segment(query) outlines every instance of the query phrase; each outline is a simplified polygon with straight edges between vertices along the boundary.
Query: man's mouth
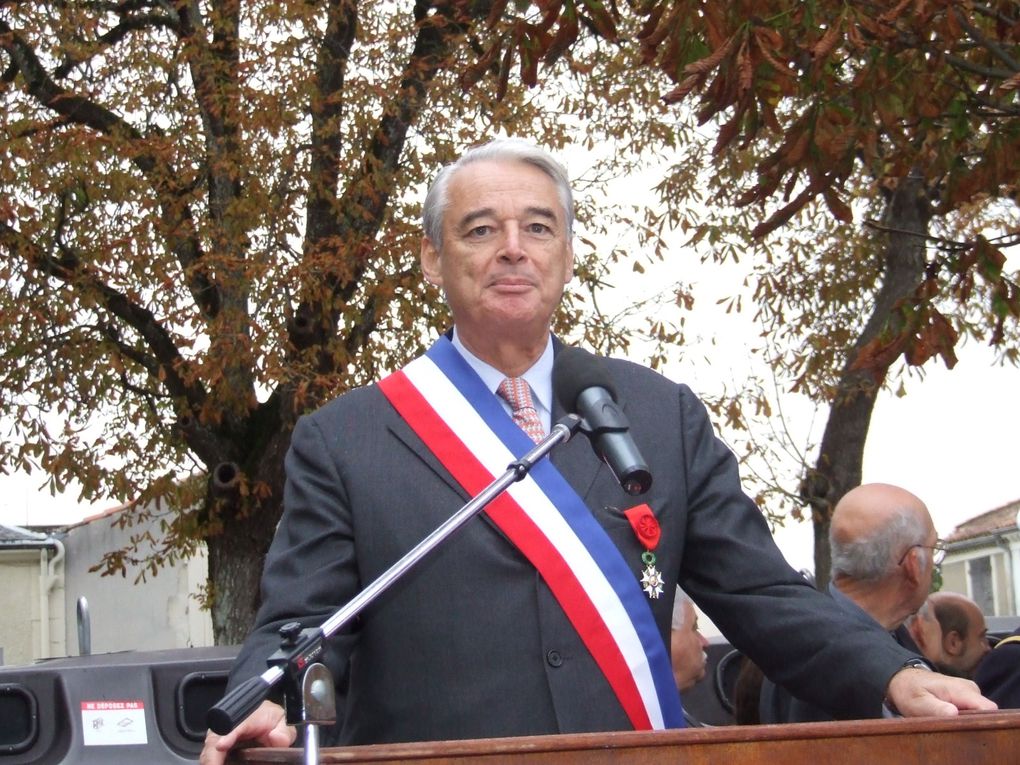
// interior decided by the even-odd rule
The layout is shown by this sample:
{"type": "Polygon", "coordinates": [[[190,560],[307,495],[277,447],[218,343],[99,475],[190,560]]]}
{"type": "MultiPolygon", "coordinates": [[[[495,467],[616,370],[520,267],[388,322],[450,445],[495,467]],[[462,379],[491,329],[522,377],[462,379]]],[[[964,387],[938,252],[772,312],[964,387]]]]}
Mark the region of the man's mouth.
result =
{"type": "Polygon", "coordinates": [[[500,277],[493,279],[490,283],[490,287],[498,290],[515,292],[524,291],[533,288],[534,284],[532,280],[520,277],[500,277]]]}

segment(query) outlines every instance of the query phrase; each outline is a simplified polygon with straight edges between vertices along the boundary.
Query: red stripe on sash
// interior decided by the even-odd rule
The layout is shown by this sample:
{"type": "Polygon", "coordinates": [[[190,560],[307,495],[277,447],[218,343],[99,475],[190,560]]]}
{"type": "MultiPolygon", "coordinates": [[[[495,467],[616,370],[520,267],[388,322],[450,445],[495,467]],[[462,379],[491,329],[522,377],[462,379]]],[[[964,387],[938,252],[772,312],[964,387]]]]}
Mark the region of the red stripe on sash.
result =
{"type": "MultiPolygon", "coordinates": [[[[539,571],[610,684],[635,729],[646,730],[652,726],[636,684],[624,657],[591,599],[552,542],[534,523],[508,492],[503,492],[486,507],[486,513],[539,571]]],[[[438,414],[401,370],[380,381],[380,386],[390,402],[469,495],[477,495],[495,479],[438,414]]]]}

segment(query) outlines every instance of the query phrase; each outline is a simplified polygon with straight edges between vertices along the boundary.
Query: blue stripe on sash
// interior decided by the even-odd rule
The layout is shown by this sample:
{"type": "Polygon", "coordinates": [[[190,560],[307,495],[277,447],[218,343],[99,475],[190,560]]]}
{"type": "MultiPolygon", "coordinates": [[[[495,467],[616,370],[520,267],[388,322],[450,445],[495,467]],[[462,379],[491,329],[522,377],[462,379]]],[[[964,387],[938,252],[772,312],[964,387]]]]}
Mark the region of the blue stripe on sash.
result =
{"type": "MultiPolygon", "coordinates": [[[[649,604],[634,574],[616,547],[578,494],[547,458],[534,465],[529,474],[547,495],[603,571],[633,624],[648,661],[666,727],[684,727],[683,713],[668,653],[658,630],[649,604]]],[[[451,381],[516,457],[524,456],[535,444],[513,421],[497,399],[447,338],[442,336],[426,354],[451,381]]]]}

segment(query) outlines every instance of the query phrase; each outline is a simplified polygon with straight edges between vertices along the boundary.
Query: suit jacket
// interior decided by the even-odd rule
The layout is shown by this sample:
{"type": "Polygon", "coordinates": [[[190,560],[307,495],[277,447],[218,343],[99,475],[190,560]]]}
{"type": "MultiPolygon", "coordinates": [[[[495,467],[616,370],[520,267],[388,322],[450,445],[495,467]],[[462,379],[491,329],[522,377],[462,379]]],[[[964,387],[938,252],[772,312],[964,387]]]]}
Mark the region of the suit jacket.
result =
{"type": "MultiPolygon", "coordinates": [[[[834,719],[835,714],[824,705],[804,700],[765,676],[762,683],[760,694],[759,715],[761,723],[767,724],[827,721],[834,719]]],[[[871,616],[831,583],[828,588],[831,600],[841,611],[845,617],[845,621],[856,623],[862,626],[870,626],[882,631],[882,627],[871,616]]],[[[883,631],[883,633],[915,655],[921,655],[906,629],[898,630],[891,636],[883,631]],[[902,642],[904,637],[909,643],[902,642]]],[[[854,715],[863,718],[880,718],[885,714],[881,697],[876,703],[854,715]]]]}
{"type": "MultiPolygon", "coordinates": [[[[354,629],[333,641],[332,664],[347,694],[342,744],[468,738],[627,729],[630,724],[602,674],[535,569],[484,515],[474,518],[362,613],[354,629]]],[[[910,657],[878,628],[849,619],[788,566],[773,541],[763,515],[740,488],[735,458],[713,432],[704,407],[690,390],[646,368],[621,360],[606,360],[638,444],[655,479],[649,492],[638,498],[627,496],[581,435],[555,449],[551,458],[640,577],[642,548],[621,510],[646,501],[659,519],[663,535],[655,553],[669,593],[677,581],[731,641],[773,677],[841,716],[853,716],[880,703],[890,676],[910,657]]],[[[262,584],[263,605],[231,675],[231,685],[261,672],[278,643],[277,629],[289,620],[317,626],[462,506],[469,499],[373,385],[344,394],[298,422],[286,461],[285,512],[267,557],[262,584]]],[[[672,597],[649,601],[667,647],[672,597]]],[[[557,404],[553,421],[565,414],[557,404]]]]}
{"type": "MultiPolygon", "coordinates": [[[[997,703],[1000,708],[1020,708],[1020,642],[999,643],[983,657],[976,670],[974,679],[984,695],[997,703]]],[[[1010,637],[1020,637],[1020,630],[1015,630],[1010,637]]]]}

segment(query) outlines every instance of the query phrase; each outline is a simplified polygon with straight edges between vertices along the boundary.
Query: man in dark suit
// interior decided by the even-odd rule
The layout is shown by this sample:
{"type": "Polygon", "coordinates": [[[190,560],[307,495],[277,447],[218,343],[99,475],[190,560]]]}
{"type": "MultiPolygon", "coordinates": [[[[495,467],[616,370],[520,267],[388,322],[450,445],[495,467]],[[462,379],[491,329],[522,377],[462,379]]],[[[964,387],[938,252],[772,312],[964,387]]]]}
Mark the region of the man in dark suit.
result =
{"type": "Polygon", "coordinates": [[[1020,709],[1020,628],[1002,639],[983,657],[976,669],[975,679],[984,694],[1003,708],[1020,709]]]}
{"type": "MultiPolygon", "coordinates": [[[[741,492],[734,455],[715,437],[704,407],[687,387],[625,360],[605,360],[605,368],[624,404],[634,440],[648,462],[655,482],[639,501],[627,494],[582,437],[570,440],[534,469],[518,494],[510,491],[363,611],[354,630],[334,640],[332,654],[347,691],[342,744],[666,727],[678,724],[679,702],[669,671],[667,644],[674,586],[679,583],[730,640],[770,674],[843,717],[891,696],[907,714],[953,714],[959,707],[989,707],[972,684],[903,668],[911,657],[878,629],[848,621],[784,562],[757,507],[741,492]]],[[[445,292],[455,327],[424,356],[377,384],[345,394],[297,423],[286,465],[285,512],[266,561],[262,609],[232,673],[232,684],[263,671],[285,622],[318,625],[464,504],[487,471],[503,471],[507,454],[519,455],[533,445],[525,434],[548,428],[566,413],[552,395],[551,370],[559,345],[550,334],[551,318],[572,275],[572,196],[565,171],[549,155],[522,141],[497,141],[469,152],[438,176],[425,200],[421,260],[424,277],[445,292]]],[[[294,740],[280,707],[268,701],[226,737],[209,733],[201,762],[213,765],[239,740],[282,746],[294,740]]]]}

